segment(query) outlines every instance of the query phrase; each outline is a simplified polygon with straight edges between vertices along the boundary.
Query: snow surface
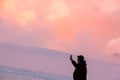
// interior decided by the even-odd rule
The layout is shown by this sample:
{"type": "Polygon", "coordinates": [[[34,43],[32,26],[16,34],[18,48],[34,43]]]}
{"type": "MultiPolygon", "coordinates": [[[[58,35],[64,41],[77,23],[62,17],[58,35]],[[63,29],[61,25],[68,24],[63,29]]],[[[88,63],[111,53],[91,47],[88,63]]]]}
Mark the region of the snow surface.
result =
{"type": "MultiPolygon", "coordinates": [[[[62,52],[47,49],[39,48],[29,47],[13,45],[5,44],[0,44],[0,80],[69,80],[67,79],[72,80],[72,74],[74,70],[74,68],[71,64],[70,59],[69,61],[69,56],[70,54],[62,52]]],[[[119,77],[120,71],[120,65],[118,64],[113,64],[96,61],[88,58],[86,58],[87,62],[88,73],[87,76],[88,80],[120,80],[120,75],[119,77]]],[[[74,57],[75,59],[75,56],[74,57]]]]}
{"type": "Polygon", "coordinates": [[[8,67],[0,66],[0,80],[72,80],[72,78],[70,77],[57,75],[55,74],[46,73],[42,72],[38,72],[27,70],[21,69],[17,69],[8,67]]]}

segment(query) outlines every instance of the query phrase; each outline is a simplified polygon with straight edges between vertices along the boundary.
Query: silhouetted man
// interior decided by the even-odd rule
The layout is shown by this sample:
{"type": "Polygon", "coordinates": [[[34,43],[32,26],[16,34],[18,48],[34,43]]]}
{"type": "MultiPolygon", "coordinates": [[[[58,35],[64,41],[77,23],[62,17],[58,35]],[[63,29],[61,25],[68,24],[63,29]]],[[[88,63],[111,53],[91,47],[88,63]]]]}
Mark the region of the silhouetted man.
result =
{"type": "Polygon", "coordinates": [[[87,66],[85,59],[84,61],[84,56],[80,55],[81,56],[77,56],[77,64],[75,60],[74,61],[71,54],[70,59],[72,63],[75,68],[75,70],[73,74],[73,79],[76,80],[87,80],[87,69],[86,64],[87,66]]]}

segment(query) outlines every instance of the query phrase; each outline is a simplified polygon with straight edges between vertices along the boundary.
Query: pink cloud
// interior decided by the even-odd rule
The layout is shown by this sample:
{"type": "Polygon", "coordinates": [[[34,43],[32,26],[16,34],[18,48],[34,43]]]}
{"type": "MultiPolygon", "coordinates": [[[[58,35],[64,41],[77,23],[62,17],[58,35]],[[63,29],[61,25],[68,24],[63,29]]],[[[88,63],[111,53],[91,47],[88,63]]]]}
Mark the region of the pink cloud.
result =
{"type": "Polygon", "coordinates": [[[3,26],[0,26],[1,31],[0,38],[0,42],[10,43],[17,44],[25,45],[29,46],[42,47],[64,51],[75,53],[83,52],[89,53],[86,55],[101,55],[103,51],[102,52],[103,49],[111,39],[120,37],[120,23],[120,14],[119,16],[120,10],[120,1],[116,0],[105,0],[107,1],[101,0],[91,0],[93,1],[85,0],[86,1],[78,0],[59,0],[58,2],[55,0],[50,1],[44,0],[40,1],[34,0],[36,1],[31,2],[31,0],[24,0],[24,2],[21,1],[23,0],[20,0],[19,4],[17,5],[16,9],[11,8],[11,10],[7,12],[3,9],[4,6],[0,6],[0,10],[5,14],[1,14],[1,25],[3,26]],[[24,22],[28,25],[21,25],[20,21],[26,21],[24,22]],[[27,16],[27,15],[31,13],[31,15],[27,16]],[[54,4],[53,6],[51,5],[54,4]],[[59,4],[58,6],[56,5],[59,4]],[[24,12],[25,14],[22,13],[24,12]],[[22,16],[20,15],[23,14],[22,16]]]}

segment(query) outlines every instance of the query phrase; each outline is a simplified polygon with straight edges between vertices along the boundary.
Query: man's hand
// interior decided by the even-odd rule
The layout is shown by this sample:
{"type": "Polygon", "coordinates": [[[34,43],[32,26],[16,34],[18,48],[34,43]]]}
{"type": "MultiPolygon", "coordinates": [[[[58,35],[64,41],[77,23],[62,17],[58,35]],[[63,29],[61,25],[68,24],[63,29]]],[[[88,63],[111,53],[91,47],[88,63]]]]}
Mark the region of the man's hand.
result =
{"type": "Polygon", "coordinates": [[[73,61],[72,56],[71,54],[70,56],[70,60],[73,61]]]}

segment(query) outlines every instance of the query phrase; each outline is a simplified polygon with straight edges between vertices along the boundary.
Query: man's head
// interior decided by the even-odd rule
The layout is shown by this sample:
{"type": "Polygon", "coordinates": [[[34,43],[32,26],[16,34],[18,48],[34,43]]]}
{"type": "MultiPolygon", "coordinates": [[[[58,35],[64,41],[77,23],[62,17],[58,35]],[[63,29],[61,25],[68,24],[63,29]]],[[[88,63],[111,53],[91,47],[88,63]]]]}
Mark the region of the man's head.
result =
{"type": "Polygon", "coordinates": [[[79,55],[78,57],[77,55],[77,59],[78,63],[81,62],[85,61],[84,60],[84,56],[83,55],[79,55]]]}

